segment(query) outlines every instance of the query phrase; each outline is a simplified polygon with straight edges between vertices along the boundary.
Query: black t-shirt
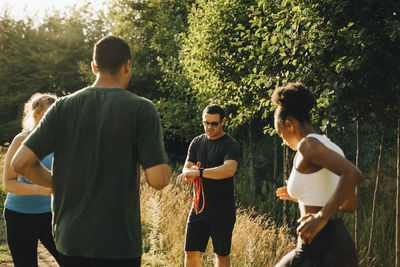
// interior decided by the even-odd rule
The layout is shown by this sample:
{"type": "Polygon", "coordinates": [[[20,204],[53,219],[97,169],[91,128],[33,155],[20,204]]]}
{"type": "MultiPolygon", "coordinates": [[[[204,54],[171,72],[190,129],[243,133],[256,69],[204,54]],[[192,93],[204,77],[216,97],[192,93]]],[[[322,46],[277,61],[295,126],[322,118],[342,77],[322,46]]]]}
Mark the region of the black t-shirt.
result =
{"type": "MultiPolygon", "coordinates": [[[[236,160],[239,164],[240,158],[240,149],[238,144],[234,138],[227,134],[217,139],[213,140],[208,139],[206,134],[203,134],[193,139],[189,147],[187,158],[186,160],[196,164],[200,162],[202,168],[211,168],[221,166],[227,160],[236,160]]],[[[235,205],[235,201],[233,177],[228,177],[228,178],[217,180],[213,179],[203,178],[203,184],[205,200],[205,205],[204,209],[200,214],[196,215],[192,207],[192,209],[189,221],[213,217],[223,215],[234,215],[236,210],[235,205]]],[[[199,205],[199,211],[202,206],[202,197],[201,195],[199,205]]]]}

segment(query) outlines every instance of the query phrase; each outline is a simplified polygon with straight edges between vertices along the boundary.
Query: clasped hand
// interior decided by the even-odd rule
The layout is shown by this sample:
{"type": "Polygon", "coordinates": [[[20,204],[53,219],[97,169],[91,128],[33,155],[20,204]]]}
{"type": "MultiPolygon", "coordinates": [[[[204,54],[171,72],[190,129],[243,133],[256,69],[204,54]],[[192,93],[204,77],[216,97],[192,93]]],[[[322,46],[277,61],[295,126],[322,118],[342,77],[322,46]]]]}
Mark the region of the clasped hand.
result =
{"type": "Polygon", "coordinates": [[[188,182],[192,181],[197,177],[199,177],[199,169],[198,167],[194,165],[189,169],[184,169],[182,173],[181,174],[177,176],[176,183],[177,184],[184,184],[188,182]]]}
{"type": "MultiPolygon", "coordinates": [[[[328,220],[322,217],[322,212],[316,213],[308,213],[297,221],[301,224],[297,227],[297,233],[305,244],[310,244],[319,231],[320,232],[327,223],[328,220]]],[[[298,202],[298,200],[290,196],[287,191],[287,187],[283,186],[276,190],[276,196],[282,200],[287,200],[295,202],[298,202]]]]}
{"type": "Polygon", "coordinates": [[[287,200],[295,202],[298,202],[297,199],[294,198],[289,195],[287,190],[287,186],[285,186],[278,188],[276,191],[276,196],[282,200],[287,200]]]}
{"type": "Polygon", "coordinates": [[[324,228],[328,221],[326,218],[322,217],[322,212],[317,212],[319,213],[308,213],[297,221],[301,224],[297,227],[297,233],[300,238],[301,238],[303,243],[306,244],[311,244],[312,241],[317,234],[324,228]]]}

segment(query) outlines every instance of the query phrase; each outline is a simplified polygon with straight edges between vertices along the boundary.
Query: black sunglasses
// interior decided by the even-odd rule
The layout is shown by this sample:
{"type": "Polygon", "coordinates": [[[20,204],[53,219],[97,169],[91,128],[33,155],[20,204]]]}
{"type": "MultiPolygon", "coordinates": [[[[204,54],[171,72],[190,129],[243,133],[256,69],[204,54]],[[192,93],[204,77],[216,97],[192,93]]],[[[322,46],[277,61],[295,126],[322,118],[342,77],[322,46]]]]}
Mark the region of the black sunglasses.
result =
{"type": "Polygon", "coordinates": [[[218,126],[220,122],[213,122],[203,121],[203,124],[207,126],[211,126],[210,125],[213,127],[217,127],[218,126]]]}

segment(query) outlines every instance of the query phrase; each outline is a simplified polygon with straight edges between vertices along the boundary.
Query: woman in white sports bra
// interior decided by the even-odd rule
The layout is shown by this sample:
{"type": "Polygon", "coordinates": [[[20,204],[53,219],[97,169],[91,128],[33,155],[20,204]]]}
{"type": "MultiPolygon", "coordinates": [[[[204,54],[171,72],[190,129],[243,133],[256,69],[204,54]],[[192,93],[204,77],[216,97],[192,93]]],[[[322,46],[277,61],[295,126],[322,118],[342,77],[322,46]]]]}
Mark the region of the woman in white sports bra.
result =
{"type": "Polygon", "coordinates": [[[335,215],[338,211],[354,213],[356,207],[355,188],[363,178],[357,167],[346,159],[342,150],[325,136],[317,134],[312,126],[310,118],[310,112],[315,102],[314,97],[302,83],[289,83],[288,85],[275,89],[271,99],[273,103],[277,108],[275,112],[275,130],[283,140],[285,144],[297,152],[293,164],[293,168],[287,185],[278,189],[276,193],[280,199],[298,202],[301,216],[297,230],[298,236],[298,246],[284,257],[275,267],[290,266],[298,266],[349,267],[358,266],[357,254],[351,237],[341,220],[335,215]]]}

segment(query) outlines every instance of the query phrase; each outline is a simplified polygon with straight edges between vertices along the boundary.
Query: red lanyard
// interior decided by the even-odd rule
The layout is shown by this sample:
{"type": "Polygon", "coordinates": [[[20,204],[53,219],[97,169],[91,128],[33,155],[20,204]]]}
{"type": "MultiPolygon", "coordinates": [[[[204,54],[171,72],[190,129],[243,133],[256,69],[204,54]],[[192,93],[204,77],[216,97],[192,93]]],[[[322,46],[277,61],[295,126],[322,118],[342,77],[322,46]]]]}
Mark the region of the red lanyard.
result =
{"type": "MultiPolygon", "coordinates": [[[[193,202],[193,207],[196,214],[197,215],[203,211],[205,204],[204,190],[203,187],[202,179],[201,177],[197,177],[191,182],[189,194],[190,198],[193,202]],[[199,212],[199,208],[200,192],[203,196],[203,201],[201,210],[199,212]],[[191,195],[192,188],[192,184],[193,186],[193,199],[191,195]]],[[[201,162],[197,162],[196,166],[199,168],[201,167],[201,162]]]]}

